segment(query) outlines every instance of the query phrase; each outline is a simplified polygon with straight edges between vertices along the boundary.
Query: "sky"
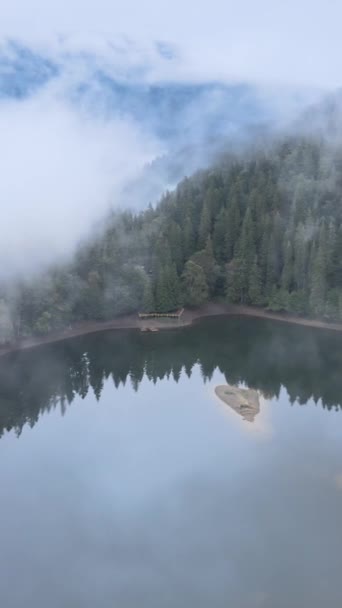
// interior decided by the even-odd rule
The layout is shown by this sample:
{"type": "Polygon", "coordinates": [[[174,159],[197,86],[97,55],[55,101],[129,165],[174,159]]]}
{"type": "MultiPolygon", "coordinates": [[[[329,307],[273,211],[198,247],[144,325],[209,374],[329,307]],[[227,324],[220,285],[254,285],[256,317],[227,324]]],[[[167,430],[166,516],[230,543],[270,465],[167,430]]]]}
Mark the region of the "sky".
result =
{"type": "Polygon", "coordinates": [[[54,38],[70,37],[83,46],[101,47],[101,39],[114,41],[122,35],[143,45],[157,40],[166,41],[176,49],[182,59],[175,70],[181,78],[208,78],[254,80],[259,82],[335,86],[341,86],[340,60],[342,48],[340,25],[342,18],[342,6],[340,0],[286,0],[238,0],[188,0],[184,2],[180,0],[95,0],[13,0],[0,4],[0,35],[5,36],[18,36],[40,44],[51,45],[54,38]]]}
{"type": "Polygon", "coordinates": [[[254,84],[264,98],[268,98],[284,112],[289,109],[289,95],[281,92],[291,90],[298,91],[305,100],[305,92],[318,91],[320,95],[341,86],[342,39],[340,35],[342,4],[334,0],[324,3],[320,0],[258,0],[189,0],[185,3],[178,0],[124,0],[12,0],[0,4],[0,50],[8,51],[7,42],[15,40],[63,67],[61,75],[24,99],[0,99],[0,206],[1,212],[0,277],[39,269],[59,258],[68,257],[97,220],[110,208],[123,205],[122,193],[128,182],[138,178],[145,165],[168,150],[156,134],[148,130],[143,120],[138,121],[122,112],[120,117],[109,116],[104,107],[102,94],[95,95],[98,105],[96,112],[90,113],[84,105],[71,103],[70,94],[81,80],[92,83],[94,68],[99,67],[115,78],[128,78],[131,83],[190,83],[213,82],[254,84]]]}

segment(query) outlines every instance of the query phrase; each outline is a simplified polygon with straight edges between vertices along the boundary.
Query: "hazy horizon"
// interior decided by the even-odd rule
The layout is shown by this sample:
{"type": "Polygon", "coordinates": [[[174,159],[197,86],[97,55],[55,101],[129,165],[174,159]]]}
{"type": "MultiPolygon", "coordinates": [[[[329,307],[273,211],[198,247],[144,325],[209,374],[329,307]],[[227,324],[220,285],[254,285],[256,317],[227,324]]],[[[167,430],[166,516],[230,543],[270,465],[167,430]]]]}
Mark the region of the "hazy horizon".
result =
{"type": "Polygon", "coordinates": [[[109,209],[130,206],[141,208],[156,200],[165,189],[174,187],[178,179],[211,161],[206,147],[208,139],[237,138],[253,124],[288,124],[305,108],[340,86],[337,55],[331,53],[337,43],[337,18],[342,11],[336,3],[327,16],[321,2],[312,5],[264,1],[256,7],[250,0],[236,5],[220,1],[169,5],[146,0],[137,4],[130,2],[51,2],[48,6],[39,0],[16,1],[0,9],[0,153],[3,159],[0,198],[2,206],[2,237],[0,241],[1,276],[25,273],[69,256],[77,243],[109,209]],[[186,144],[197,150],[172,179],[168,178],[167,166],[186,144]],[[145,171],[146,165],[161,157],[165,159],[163,173],[145,171]],[[137,194],[127,197],[127,186],[138,182],[137,194]],[[317,27],[325,38],[317,44],[317,27]]]}

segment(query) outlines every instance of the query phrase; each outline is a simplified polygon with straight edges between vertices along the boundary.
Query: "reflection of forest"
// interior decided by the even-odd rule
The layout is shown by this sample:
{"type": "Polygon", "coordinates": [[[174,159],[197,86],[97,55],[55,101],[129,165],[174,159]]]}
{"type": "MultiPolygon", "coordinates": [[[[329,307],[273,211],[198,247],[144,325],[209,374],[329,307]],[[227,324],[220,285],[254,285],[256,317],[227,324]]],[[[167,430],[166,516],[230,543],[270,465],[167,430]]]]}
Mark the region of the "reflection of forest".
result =
{"type": "Polygon", "coordinates": [[[43,411],[47,411],[59,404],[64,411],[77,395],[84,398],[91,387],[99,400],[105,380],[111,377],[116,387],[129,380],[136,391],[144,376],[153,382],[170,376],[177,382],[183,369],[189,378],[194,365],[199,363],[204,381],[211,378],[216,367],[225,375],[227,382],[233,384],[244,382],[249,386],[260,390],[268,397],[278,396],[282,384],[287,390],[291,402],[305,403],[312,397],[316,402],[321,398],[323,406],[329,409],[342,406],[342,360],[341,337],[338,333],[284,325],[262,320],[236,319],[209,320],[199,325],[175,332],[164,332],[157,334],[143,334],[134,331],[99,334],[52,345],[27,352],[17,353],[3,358],[0,363],[0,435],[6,430],[15,429],[19,435],[24,424],[34,425],[43,411]]]}

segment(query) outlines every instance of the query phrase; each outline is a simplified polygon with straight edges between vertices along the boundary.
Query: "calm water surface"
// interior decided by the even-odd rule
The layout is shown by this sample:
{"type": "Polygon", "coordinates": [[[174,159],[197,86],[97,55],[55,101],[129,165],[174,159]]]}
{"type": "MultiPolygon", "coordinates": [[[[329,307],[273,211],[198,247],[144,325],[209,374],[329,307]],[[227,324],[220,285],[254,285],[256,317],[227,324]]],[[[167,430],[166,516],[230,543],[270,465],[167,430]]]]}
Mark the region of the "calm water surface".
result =
{"type": "Polygon", "coordinates": [[[175,333],[143,334],[128,332],[105,334],[75,340],[0,360],[0,608],[293,608],[339,608],[342,604],[342,335],[258,320],[213,320],[175,333]],[[260,392],[261,410],[253,423],[245,422],[214,395],[214,386],[227,382],[253,387],[260,392]]]}

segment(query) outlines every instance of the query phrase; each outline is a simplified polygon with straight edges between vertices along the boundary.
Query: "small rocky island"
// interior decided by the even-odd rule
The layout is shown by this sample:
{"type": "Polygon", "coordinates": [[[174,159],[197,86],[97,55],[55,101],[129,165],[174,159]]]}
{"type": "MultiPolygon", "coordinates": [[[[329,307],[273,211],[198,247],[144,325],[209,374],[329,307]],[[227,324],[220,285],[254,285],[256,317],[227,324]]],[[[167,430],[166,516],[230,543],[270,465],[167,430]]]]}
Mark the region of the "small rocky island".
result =
{"type": "Polygon", "coordinates": [[[231,408],[245,420],[251,422],[253,422],[256,416],[260,411],[260,405],[258,392],[253,389],[246,389],[226,384],[215,387],[215,394],[227,405],[231,408]]]}

